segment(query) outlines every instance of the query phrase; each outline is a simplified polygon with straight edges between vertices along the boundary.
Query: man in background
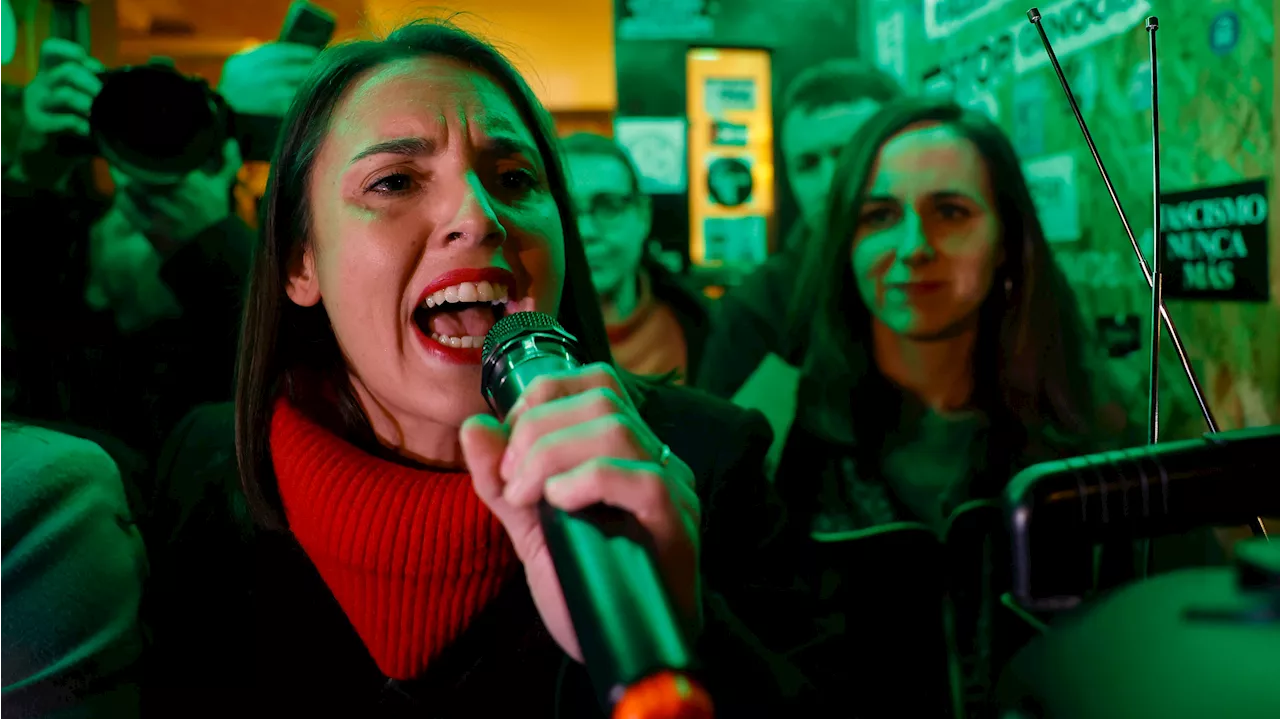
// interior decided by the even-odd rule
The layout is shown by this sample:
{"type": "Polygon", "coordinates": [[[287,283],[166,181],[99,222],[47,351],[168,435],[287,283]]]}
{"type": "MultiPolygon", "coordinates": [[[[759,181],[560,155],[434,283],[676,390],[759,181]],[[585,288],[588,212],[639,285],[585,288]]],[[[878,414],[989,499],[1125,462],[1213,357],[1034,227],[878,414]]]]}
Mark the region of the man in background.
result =
{"type": "Polygon", "coordinates": [[[682,284],[679,279],[645,252],[651,228],[652,212],[650,198],[641,191],[638,170],[623,148],[609,138],[581,132],[563,139],[561,144],[569,176],[569,184],[578,212],[578,222],[596,290],[600,296],[613,355],[620,367],[640,375],[662,375],[676,371],[678,379],[692,383],[691,373],[698,367],[708,322],[707,310],[700,296],[682,284]]]}
{"type": "Polygon", "coordinates": [[[708,338],[698,377],[698,387],[725,398],[732,398],[770,353],[788,362],[793,348],[784,346],[784,323],[804,245],[809,235],[822,230],[828,190],[838,157],[857,131],[885,103],[902,95],[902,88],[885,73],[850,59],[831,60],[803,71],[789,86],[783,99],[780,144],[789,183],[800,211],[800,220],[792,227],[781,249],[719,301],[716,320],[708,338]]]}

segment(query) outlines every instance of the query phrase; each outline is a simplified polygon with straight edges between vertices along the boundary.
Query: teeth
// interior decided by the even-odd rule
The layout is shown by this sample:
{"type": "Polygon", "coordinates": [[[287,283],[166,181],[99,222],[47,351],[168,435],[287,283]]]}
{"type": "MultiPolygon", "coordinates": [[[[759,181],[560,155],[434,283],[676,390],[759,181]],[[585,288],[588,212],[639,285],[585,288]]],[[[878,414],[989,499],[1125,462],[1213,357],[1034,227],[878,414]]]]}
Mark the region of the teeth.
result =
{"type": "Polygon", "coordinates": [[[489,302],[495,305],[509,301],[506,285],[483,281],[478,283],[465,282],[434,293],[425,299],[424,305],[429,308],[440,306],[447,303],[466,302],[489,302]]]}
{"type": "Polygon", "coordinates": [[[479,348],[483,347],[484,337],[470,336],[454,337],[441,335],[434,333],[430,337],[441,344],[455,348],[479,348]]]}

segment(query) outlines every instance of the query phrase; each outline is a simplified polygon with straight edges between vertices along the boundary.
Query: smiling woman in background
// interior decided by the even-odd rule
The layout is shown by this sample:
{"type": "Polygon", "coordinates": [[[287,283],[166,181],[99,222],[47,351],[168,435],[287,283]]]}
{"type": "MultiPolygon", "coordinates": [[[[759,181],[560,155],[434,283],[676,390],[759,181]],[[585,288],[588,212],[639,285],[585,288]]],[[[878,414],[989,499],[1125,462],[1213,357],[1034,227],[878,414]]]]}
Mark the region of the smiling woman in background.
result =
{"type": "Polygon", "coordinates": [[[824,231],[806,246],[787,329],[804,352],[798,369],[778,362],[760,386],[791,402],[763,408],[775,427],[776,484],[788,508],[788,558],[803,558],[796,570],[812,601],[796,626],[777,625],[771,640],[793,652],[801,668],[856,715],[936,715],[970,701],[981,703],[1007,640],[991,614],[1000,585],[1000,512],[965,514],[975,500],[995,499],[1016,470],[1038,461],[1100,449],[1123,425],[1123,413],[1106,422],[1097,398],[1101,383],[1075,298],[1050,255],[1016,156],[1004,134],[988,120],[952,105],[902,99],[888,105],[868,121],[845,149],[835,171],[824,231]],[[911,680],[910,696],[885,689],[911,680]],[[938,537],[946,537],[947,554],[941,555],[938,537]]]}
{"type": "Polygon", "coordinates": [[[162,509],[151,530],[153,573],[146,616],[155,637],[149,698],[157,714],[175,716],[218,707],[234,715],[463,716],[578,717],[600,714],[578,664],[578,644],[538,522],[538,500],[569,510],[603,501],[632,512],[650,534],[675,607],[698,642],[721,717],[775,708],[781,671],[734,622],[716,588],[747,586],[745,555],[771,527],[762,488],[761,455],[769,430],[761,418],[685,390],[641,381],[615,369],[547,115],[519,76],[492,47],[446,24],[424,23],[401,28],[383,41],[346,44],[324,51],[286,118],[264,205],[264,229],[246,306],[234,417],[226,406],[199,410],[178,428],[161,463],[162,509]],[[480,346],[498,316],[527,309],[553,314],[579,341],[587,367],[534,382],[504,425],[489,415],[480,393],[480,346]],[[238,468],[227,445],[234,424],[238,468]]]}

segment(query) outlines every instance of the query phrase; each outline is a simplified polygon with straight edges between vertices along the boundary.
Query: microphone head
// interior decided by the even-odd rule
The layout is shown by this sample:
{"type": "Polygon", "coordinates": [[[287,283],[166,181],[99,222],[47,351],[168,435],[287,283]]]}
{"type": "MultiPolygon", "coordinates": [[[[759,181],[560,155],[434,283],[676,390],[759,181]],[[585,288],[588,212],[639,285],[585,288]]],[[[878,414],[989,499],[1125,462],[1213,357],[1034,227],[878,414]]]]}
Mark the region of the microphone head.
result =
{"type": "Polygon", "coordinates": [[[483,343],[482,356],[482,363],[486,365],[495,352],[509,340],[529,332],[550,332],[560,334],[568,334],[553,316],[540,312],[526,311],[507,315],[501,319],[487,332],[483,343]]]}
{"type": "Polygon", "coordinates": [[[481,376],[481,392],[496,416],[503,417],[514,404],[525,387],[540,373],[563,370],[580,365],[576,339],[563,328],[553,316],[539,312],[518,312],[501,318],[486,334],[482,349],[481,376]]]}

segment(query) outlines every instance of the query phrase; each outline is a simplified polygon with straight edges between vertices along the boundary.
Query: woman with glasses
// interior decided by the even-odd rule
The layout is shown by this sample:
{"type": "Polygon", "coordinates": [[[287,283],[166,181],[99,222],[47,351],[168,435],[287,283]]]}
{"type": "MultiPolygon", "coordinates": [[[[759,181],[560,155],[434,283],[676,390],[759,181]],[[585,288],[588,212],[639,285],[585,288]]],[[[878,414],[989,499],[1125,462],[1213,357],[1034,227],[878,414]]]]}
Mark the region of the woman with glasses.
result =
{"type": "Polygon", "coordinates": [[[650,198],[640,190],[638,170],[623,148],[609,138],[581,132],[561,141],[567,167],[570,192],[575,201],[579,227],[596,291],[600,295],[610,346],[616,361],[621,367],[639,375],[663,375],[674,372],[678,380],[693,382],[691,375],[698,367],[709,326],[708,311],[701,295],[686,285],[648,252],[652,215],[650,198]]]}

